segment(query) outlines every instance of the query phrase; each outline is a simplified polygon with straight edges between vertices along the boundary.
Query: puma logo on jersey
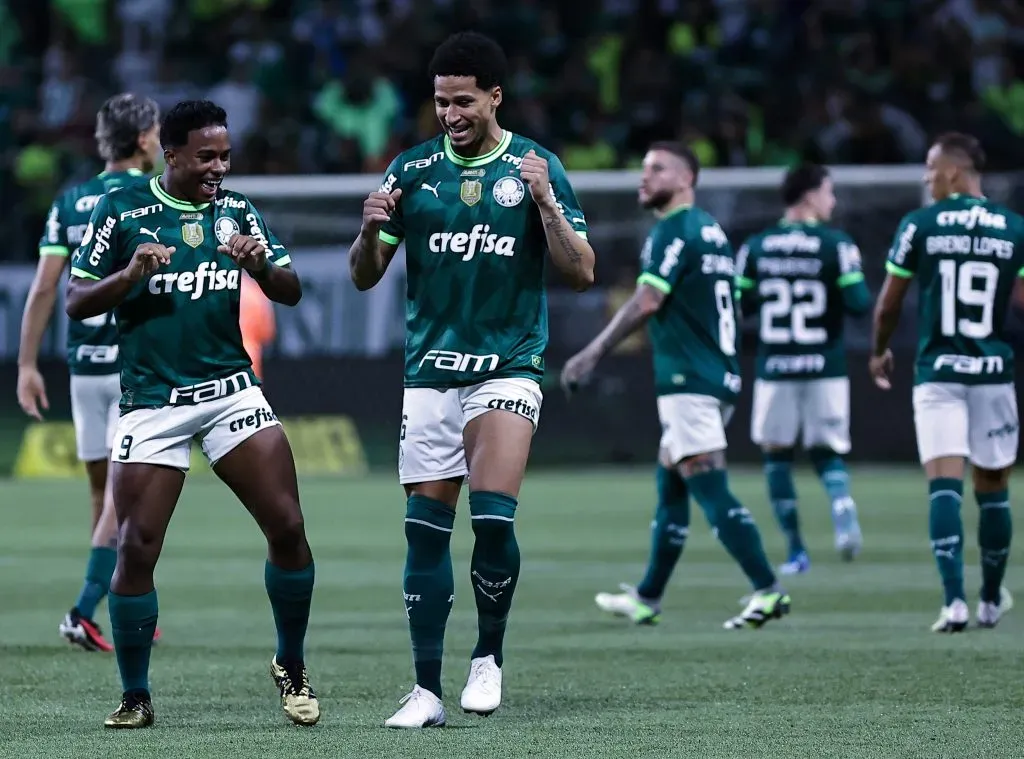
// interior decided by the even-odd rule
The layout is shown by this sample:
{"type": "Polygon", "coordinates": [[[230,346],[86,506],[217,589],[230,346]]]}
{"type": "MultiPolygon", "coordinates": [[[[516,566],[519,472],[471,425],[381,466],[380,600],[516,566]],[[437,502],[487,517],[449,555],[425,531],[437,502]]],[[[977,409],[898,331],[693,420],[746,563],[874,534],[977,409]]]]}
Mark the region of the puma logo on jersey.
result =
{"type": "Polygon", "coordinates": [[[431,186],[423,182],[420,189],[428,190],[434,194],[435,198],[439,198],[438,193],[438,189],[441,182],[438,182],[435,186],[431,186]]]}
{"type": "Polygon", "coordinates": [[[429,248],[432,253],[454,253],[462,256],[462,261],[469,261],[478,253],[492,253],[496,255],[510,257],[514,255],[515,251],[516,238],[511,236],[499,236],[490,232],[490,225],[478,224],[468,233],[441,232],[432,234],[429,238],[429,248]]]}
{"type": "Polygon", "coordinates": [[[191,293],[191,301],[201,298],[205,293],[217,291],[236,290],[240,289],[240,269],[220,269],[215,262],[203,261],[198,266],[196,271],[156,273],[149,279],[148,290],[151,295],[166,295],[174,292],[191,293]]]}
{"type": "Polygon", "coordinates": [[[162,227],[157,227],[155,231],[152,231],[145,227],[139,229],[140,234],[149,235],[153,237],[153,239],[159,242],[158,233],[162,227]]]}

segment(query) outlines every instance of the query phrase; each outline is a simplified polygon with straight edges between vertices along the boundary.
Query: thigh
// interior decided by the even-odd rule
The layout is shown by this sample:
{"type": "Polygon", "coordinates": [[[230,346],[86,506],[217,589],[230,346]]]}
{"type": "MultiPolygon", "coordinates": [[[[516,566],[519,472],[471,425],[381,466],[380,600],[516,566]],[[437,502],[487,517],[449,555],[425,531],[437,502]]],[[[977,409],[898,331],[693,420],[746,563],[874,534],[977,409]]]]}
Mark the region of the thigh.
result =
{"type": "Polygon", "coordinates": [[[754,385],[751,427],[751,439],[756,445],[788,448],[795,445],[801,422],[797,397],[797,383],[790,381],[776,381],[756,380],[754,385]]]}
{"type": "Polygon", "coordinates": [[[1011,466],[1016,462],[1019,436],[1019,422],[1015,386],[1011,383],[995,385],[980,385],[967,388],[967,400],[969,431],[970,460],[973,465],[990,470],[1000,470],[1011,466]]]}
{"type": "Polygon", "coordinates": [[[204,412],[200,405],[192,406],[171,406],[149,409],[137,409],[120,417],[115,432],[111,457],[114,462],[126,464],[144,464],[175,469],[181,472],[187,472],[190,465],[191,440],[201,428],[204,412]]]}
{"type": "Polygon", "coordinates": [[[850,396],[849,378],[841,377],[806,381],[802,401],[803,444],[805,448],[825,447],[841,455],[849,453],[851,446],[849,430],[850,420],[849,402],[850,396]]]}
{"type": "Polygon", "coordinates": [[[727,446],[725,425],[732,408],[715,397],[695,394],[672,394],[658,397],[658,412],[662,427],[661,448],[663,456],[669,465],[674,466],[683,460],[694,456],[725,450],[727,446]]]}
{"type": "Polygon", "coordinates": [[[924,383],[915,386],[913,392],[914,419],[919,457],[922,464],[941,458],[963,458],[969,456],[968,425],[968,413],[965,386],[951,383],[924,383]]]}
{"type": "Polygon", "coordinates": [[[411,485],[452,480],[460,481],[468,472],[462,434],[465,423],[457,389],[405,388],[404,393],[398,457],[399,482],[403,485],[411,485]]]}
{"type": "Polygon", "coordinates": [[[460,391],[461,404],[466,421],[464,437],[471,490],[501,492],[517,497],[524,477],[533,435],[538,425],[543,398],[539,384],[530,379],[511,378],[488,381],[460,391]]]}
{"type": "Polygon", "coordinates": [[[265,533],[282,525],[302,523],[295,466],[291,447],[280,424],[262,428],[228,451],[213,464],[214,473],[231,489],[265,533]]]}
{"type": "Polygon", "coordinates": [[[81,461],[90,462],[108,458],[111,448],[113,432],[109,427],[110,413],[109,390],[111,377],[119,384],[117,375],[102,376],[72,375],[70,379],[71,408],[76,440],[77,455],[81,461]]]}
{"type": "Polygon", "coordinates": [[[106,434],[105,444],[108,455],[112,449],[117,427],[120,417],[120,401],[121,397],[120,374],[104,377],[104,403],[106,407],[106,434]]]}
{"type": "Polygon", "coordinates": [[[158,465],[137,463],[122,463],[114,461],[111,468],[112,492],[117,521],[123,537],[128,536],[159,549],[183,486],[185,475],[180,469],[158,465]]]}

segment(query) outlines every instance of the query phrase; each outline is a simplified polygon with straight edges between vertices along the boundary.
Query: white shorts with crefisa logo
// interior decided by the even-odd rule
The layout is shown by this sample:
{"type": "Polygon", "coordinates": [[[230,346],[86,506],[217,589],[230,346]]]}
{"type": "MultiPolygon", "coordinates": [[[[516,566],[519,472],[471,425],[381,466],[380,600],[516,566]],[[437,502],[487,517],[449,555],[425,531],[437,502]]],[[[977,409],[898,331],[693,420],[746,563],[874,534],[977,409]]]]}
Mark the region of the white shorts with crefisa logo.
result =
{"type": "Polygon", "coordinates": [[[1014,383],[983,385],[967,385],[955,383],[921,383],[913,388],[913,402],[916,432],[920,461],[924,463],[941,457],[966,457],[976,466],[988,469],[1002,469],[1015,463],[1018,449],[1019,425],[1016,393],[1014,383]]]}
{"type": "Polygon", "coordinates": [[[435,481],[464,476],[468,473],[463,440],[463,430],[469,422],[488,411],[505,410],[530,420],[536,430],[539,420],[543,397],[539,384],[534,380],[523,378],[501,378],[465,387],[444,389],[426,388],[406,388],[404,392],[398,466],[400,484],[435,481]]]}
{"type": "Polygon", "coordinates": [[[187,472],[190,466],[191,442],[196,440],[212,466],[232,450],[260,430],[280,424],[259,386],[253,386],[224,397],[193,404],[134,410],[121,417],[116,430],[111,458],[114,462],[163,465],[187,472]]]}

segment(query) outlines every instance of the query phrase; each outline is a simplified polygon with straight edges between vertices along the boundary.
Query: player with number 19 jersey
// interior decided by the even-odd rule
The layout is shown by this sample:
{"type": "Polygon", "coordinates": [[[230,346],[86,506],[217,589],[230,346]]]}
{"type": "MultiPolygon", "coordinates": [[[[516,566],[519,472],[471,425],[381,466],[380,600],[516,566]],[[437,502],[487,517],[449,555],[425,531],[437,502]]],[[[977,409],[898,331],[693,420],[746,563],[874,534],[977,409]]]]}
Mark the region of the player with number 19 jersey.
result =
{"type": "Polygon", "coordinates": [[[645,242],[641,255],[642,270],[637,282],[649,285],[666,294],[667,300],[647,324],[653,357],[656,395],[694,394],[714,397],[729,406],[734,403],[741,389],[740,369],[736,349],[736,322],[733,296],[734,262],[733,251],[721,227],[708,213],[696,207],[682,206],[670,212],[660,219],[645,242]]]}
{"type": "Polygon", "coordinates": [[[955,195],[910,213],[903,219],[894,238],[886,268],[892,276],[918,280],[918,336],[914,383],[954,383],[968,385],[1000,384],[1014,382],[1014,352],[1005,334],[1006,316],[1015,280],[1024,275],[1024,217],[984,198],[955,195]]]}

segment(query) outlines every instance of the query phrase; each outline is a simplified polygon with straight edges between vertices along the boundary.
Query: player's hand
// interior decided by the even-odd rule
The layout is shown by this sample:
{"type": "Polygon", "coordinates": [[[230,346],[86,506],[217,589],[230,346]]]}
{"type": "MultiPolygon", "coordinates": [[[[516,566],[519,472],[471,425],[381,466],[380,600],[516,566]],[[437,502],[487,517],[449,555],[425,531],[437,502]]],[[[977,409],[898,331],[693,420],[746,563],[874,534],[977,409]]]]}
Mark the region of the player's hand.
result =
{"type": "Polygon", "coordinates": [[[377,191],[370,193],[364,202],[363,208],[362,223],[363,230],[375,233],[390,219],[402,194],[401,188],[397,188],[389,193],[377,191]]]}
{"type": "Polygon", "coordinates": [[[520,168],[521,177],[528,187],[532,198],[538,206],[544,205],[552,202],[549,177],[548,164],[547,160],[539,156],[532,149],[523,157],[520,168]]]}
{"type": "Polygon", "coordinates": [[[585,349],[571,357],[562,370],[560,378],[561,387],[567,396],[571,396],[582,385],[588,381],[599,360],[599,355],[595,352],[585,349]]]}
{"type": "Polygon", "coordinates": [[[881,356],[872,356],[869,360],[869,371],[877,387],[883,390],[890,390],[892,386],[889,378],[894,366],[894,358],[891,350],[887,349],[881,356]]]}
{"type": "Polygon", "coordinates": [[[171,256],[175,251],[175,247],[170,247],[157,243],[142,243],[136,249],[123,275],[133,282],[137,282],[156,271],[160,266],[169,263],[171,256]]]}
{"type": "Polygon", "coordinates": [[[218,252],[229,256],[239,267],[252,272],[259,272],[267,266],[267,247],[260,241],[250,236],[235,233],[229,240],[227,244],[218,246],[218,252]]]}
{"type": "Polygon", "coordinates": [[[41,374],[36,367],[21,366],[18,371],[17,386],[17,396],[20,407],[28,415],[40,421],[43,419],[39,407],[45,410],[50,410],[45,388],[45,383],[41,374]]]}

